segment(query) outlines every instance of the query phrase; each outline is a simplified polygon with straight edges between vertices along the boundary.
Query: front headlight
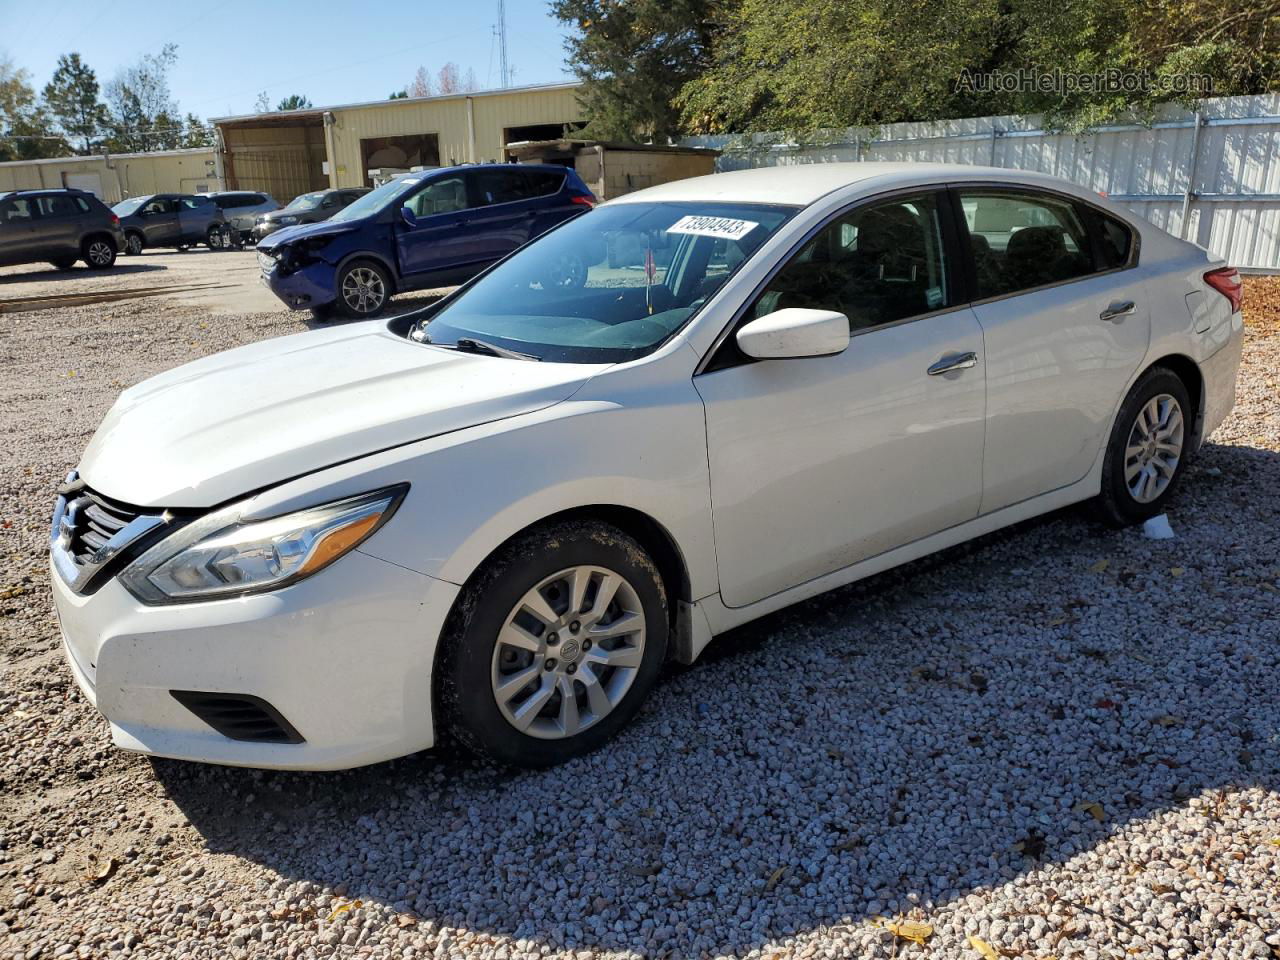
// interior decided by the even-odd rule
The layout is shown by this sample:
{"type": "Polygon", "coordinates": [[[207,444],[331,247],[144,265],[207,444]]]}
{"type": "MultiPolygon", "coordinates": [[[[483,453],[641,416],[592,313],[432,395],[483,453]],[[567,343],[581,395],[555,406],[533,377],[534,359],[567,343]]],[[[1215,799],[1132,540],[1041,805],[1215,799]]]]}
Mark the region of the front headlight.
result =
{"type": "Polygon", "coordinates": [[[290,225],[298,222],[298,217],[294,216],[284,216],[279,218],[278,222],[284,225],[290,225]]]}
{"type": "Polygon", "coordinates": [[[134,596],[148,605],[215,599],[277,589],[297,582],[321,570],[358,546],[391,517],[407,490],[407,484],[269,519],[245,522],[240,519],[240,506],[229,507],[184,526],[143,554],[121,574],[121,580],[134,596]]]}

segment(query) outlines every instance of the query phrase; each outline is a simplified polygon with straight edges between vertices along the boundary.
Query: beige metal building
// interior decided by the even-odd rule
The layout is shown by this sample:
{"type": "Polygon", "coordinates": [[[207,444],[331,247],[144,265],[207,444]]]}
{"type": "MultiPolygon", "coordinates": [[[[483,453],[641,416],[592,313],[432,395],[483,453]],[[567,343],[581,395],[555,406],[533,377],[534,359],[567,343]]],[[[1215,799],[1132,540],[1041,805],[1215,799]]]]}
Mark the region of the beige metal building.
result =
{"type": "Polygon", "coordinates": [[[220,140],[220,162],[227,189],[266,190],[282,203],[303,192],[331,187],[371,186],[369,171],[508,159],[506,143],[559,138],[582,124],[577,82],[422,98],[391,100],[213,119],[220,140]]]}
{"type": "Polygon", "coordinates": [[[209,147],[148,153],[113,154],[0,163],[0,191],[54,187],[73,187],[91,192],[110,205],[128,197],[165,192],[197,193],[220,189],[217,150],[209,147]]]}

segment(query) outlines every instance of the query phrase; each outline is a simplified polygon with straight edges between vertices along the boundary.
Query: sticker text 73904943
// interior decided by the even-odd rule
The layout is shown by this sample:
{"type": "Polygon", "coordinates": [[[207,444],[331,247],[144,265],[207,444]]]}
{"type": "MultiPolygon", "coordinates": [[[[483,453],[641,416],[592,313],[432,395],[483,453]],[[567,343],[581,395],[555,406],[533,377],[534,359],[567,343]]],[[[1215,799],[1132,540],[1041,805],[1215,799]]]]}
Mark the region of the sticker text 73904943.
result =
{"type": "Polygon", "coordinates": [[[754,229],[759,223],[744,220],[720,217],[691,215],[684,217],[667,229],[666,233],[702,236],[732,240],[740,240],[754,229]]]}

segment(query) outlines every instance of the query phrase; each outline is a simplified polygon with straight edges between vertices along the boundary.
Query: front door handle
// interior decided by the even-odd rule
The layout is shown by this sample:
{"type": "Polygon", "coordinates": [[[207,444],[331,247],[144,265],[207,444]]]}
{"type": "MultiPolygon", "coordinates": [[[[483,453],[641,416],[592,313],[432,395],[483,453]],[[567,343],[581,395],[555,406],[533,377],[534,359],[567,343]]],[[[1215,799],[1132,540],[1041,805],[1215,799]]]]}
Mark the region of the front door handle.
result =
{"type": "Polygon", "coordinates": [[[937,361],[927,369],[927,373],[931,376],[936,376],[959,370],[971,368],[977,365],[978,361],[976,353],[971,352],[947,355],[937,361]]]}
{"type": "Polygon", "coordinates": [[[1125,316],[1133,314],[1135,310],[1135,303],[1132,301],[1115,302],[1099,314],[1099,319],[1106,322],[1119,322],[1125,316]]]}

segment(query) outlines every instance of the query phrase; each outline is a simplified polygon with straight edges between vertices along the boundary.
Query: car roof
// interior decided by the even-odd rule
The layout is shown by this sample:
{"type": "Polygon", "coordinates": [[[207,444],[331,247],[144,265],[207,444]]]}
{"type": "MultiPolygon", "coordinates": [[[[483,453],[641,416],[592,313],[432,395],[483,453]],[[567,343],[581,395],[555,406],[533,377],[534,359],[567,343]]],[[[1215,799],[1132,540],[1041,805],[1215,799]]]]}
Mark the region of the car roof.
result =
{"type": "Polygon", "coordinates": [[[12,196],[25,195],[60,194],[91,196],[88,192],[77,188],[55,187],[43,187],[41,188],[26,188],[0,192],[0,199],[12,196]]]}
{"type": "Polygon", "coordinates": [[[778,204],[807,207],[826,195],[850,186],[873,181],[876,189],[882,190],[925,183],[980,180],[1044,186],[1083,195],[1089,192],[1068,181],[1035,172],[961,164],[868,161],[864,162],[803,163],[726,172],[674,181],[637,191],[614,199],[610,203],[669,201],[711,201],[778,204]]]}

